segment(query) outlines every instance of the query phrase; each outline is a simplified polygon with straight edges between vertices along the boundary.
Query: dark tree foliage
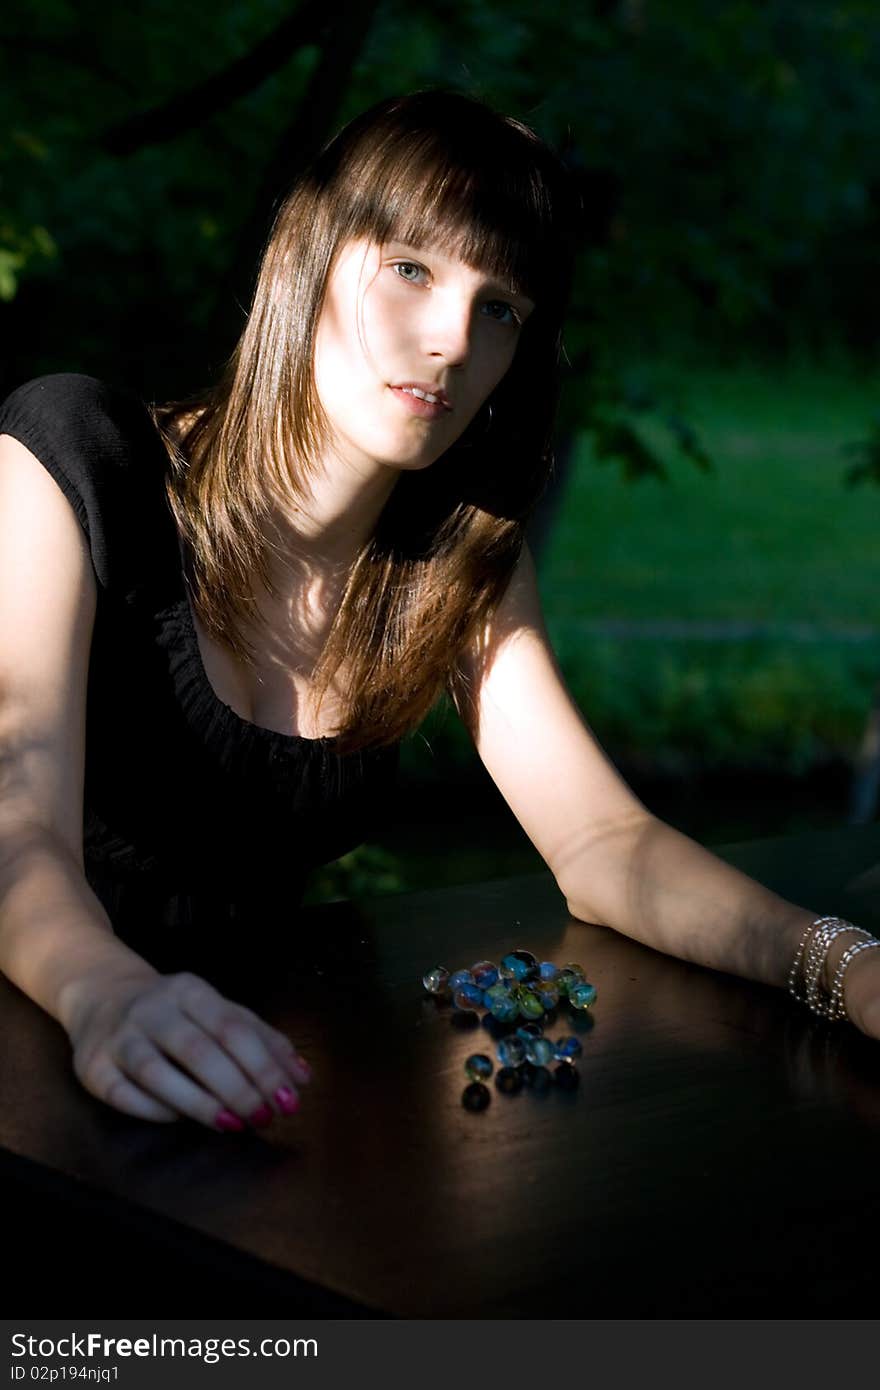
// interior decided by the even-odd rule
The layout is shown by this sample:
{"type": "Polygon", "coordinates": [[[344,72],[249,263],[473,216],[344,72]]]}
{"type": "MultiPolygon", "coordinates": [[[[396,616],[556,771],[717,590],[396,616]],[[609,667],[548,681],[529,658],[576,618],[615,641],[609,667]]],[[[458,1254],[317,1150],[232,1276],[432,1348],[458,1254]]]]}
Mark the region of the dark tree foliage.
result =
{"type": "Polygon", "coordinates": [[[275,206],[304,160],[344,120],[380,96],[437,83],[470,91],[529,121],[563,151],[584,192],[583,250],[567,343],[570,364],[560,429],[560,468],[578,431],[591,431],[600,458],[621,462],[627,477],[663,476],[663,465],[639,426],[646,411],[665,421],[672,442],[700,468],[710,464],[688,423],[629,383],[624,363],[681,347],[716,357],[785,355],[795,350],[873,352],[880,294],[875,267],[880,217],[880,10],[872,0],[807,5],[801,0],[567,0],[448,0],[439,7],[385,0],[233,0],[221,6],[165,0],[107,10],[95,0],[34,0],[5,10],[0,37],[0,388],[40,371],[74,369],[112,375],[155,398],[189,389],[214,375],[241,330],[257,261],[275,206]]]}

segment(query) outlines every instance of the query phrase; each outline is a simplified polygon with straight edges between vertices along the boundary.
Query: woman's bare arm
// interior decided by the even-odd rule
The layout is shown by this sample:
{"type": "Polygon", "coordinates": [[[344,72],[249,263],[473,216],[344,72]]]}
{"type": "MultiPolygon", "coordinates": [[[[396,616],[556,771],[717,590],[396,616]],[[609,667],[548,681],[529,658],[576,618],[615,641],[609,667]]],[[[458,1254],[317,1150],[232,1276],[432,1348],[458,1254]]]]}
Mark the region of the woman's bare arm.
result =
{"type": "Polygon", "coordinates": [[[72,508],[49,473],[21,442],[0,434],[0,970],[65,1028],[73,1044],[75,1073],[92,1094],[126,1112],[156,1121],[187,1116],[213,1126],[223,1110],[248,1117],[296,1108],[298,1087],[309,1074],[288,1040],[248,1010],[221,997],[208,982],[187,973],[165,977],[114,935],[112,925],[85,877],[82,846],[86,692],[97,592],[88,546],[72,508]]]}
{"type": "MultiPolygon", "coordinates": [[[[785,900],[654,816],[628,787],[605,754],[568,691],[551,648],[542,615],[533,563],[526,548],[490,630],[461,663],[465,680],[456,687],[456,701],[482,760],[511,808],[552,871],[573,916],[613,928],[659,950],[717,969],[784,988],[803,933],[818,914],[785,900]]],[[[872,949],[854,959],[846,977],[846,1004],[850,1017],[867,1032],[880,1038],[880,951],[872,949]]],[[[852,936],[834,941],[825,965],[826,989],[839,959],[852,936]]]]}

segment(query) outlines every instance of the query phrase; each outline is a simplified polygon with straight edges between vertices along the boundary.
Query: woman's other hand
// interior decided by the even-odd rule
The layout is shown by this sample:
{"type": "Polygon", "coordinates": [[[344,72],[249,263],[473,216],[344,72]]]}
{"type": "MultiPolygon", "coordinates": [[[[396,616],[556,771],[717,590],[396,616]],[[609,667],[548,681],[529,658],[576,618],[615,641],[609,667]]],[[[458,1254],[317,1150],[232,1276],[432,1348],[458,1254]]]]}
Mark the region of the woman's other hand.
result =
{"type": "Polygon", "coordinates": [[[293,1114],[299,1107],[299,1088],[311,1079],[311,1071],[287,1038],[248,1009],[223,997],[208,981],[188,972],[162,976],[145,963],[143,971],[101,983],[80,1006],[66,1028],[73,1044],[74,1074],[91,1094],[124,1113],[157,1122],[170,1122],[186,1116],[216,1131],[268,1125],[274,1114],[293,1114]]]}

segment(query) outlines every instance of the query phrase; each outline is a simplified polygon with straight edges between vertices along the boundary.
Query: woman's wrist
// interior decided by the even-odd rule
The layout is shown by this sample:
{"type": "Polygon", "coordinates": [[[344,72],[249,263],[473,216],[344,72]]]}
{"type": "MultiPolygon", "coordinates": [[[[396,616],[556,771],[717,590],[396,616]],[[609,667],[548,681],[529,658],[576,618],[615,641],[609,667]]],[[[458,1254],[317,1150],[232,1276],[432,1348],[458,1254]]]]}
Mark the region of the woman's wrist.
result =
{"type": "Polygon", "coordinates": [[[102,1002],[122,988],[129,986],[135,987],[159,978],[159,972],[144,959],[115,938],[112,947],[104,954],[96,955],[88,963],[82,962],[76,970],[67,975],[57,992],[57,1003],[53,1014],[70,1037],[79,1027],[83,1018],[102,1002]]]}
{"type": "Polygon", "coordinates": [[[850,985],[852,969],[860,958],[877,953],[880,943],[868,930],[840,917],[826,916],[807,921],[802,931],[790,967],[788,983],[789,992],[815,1014],[832,1022],[848,1018],[855,1021],[850,1008],[850,985]]]}

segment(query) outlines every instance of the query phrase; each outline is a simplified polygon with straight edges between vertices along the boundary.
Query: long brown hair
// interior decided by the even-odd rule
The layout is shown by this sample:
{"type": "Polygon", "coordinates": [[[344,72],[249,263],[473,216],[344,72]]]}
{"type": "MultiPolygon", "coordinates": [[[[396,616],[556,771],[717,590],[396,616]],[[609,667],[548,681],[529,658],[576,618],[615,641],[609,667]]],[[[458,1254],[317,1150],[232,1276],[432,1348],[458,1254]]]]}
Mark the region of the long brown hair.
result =
{"type": "Polygon", "coordinates": [[[537,305],[522,329],[512,366],[463,436],[427,469],[403,473],[351,569],[312,678],[319,705],[344,662],[346,682],[336,734],[342,752],[393,743],[418,726],[442,691],[463,678],[457,663],[467,643],[480,637],[503,595],[522,547],[525,522],[548,481],[552,466],[551,433],[558,392],[562,319],[570,285],[575,239],[574,197],[565,167],[531,129],[472,98],[451,91],[428,90],[380,102],[347,125],[315,158],[279,209],[263,256],[248,321],[218,383],[195,396],[151,408],[172,460],[166,489],[181,535],[192,604],[206,631],[248,665],[256,653],[242,628],[254,620],[254,582],[276,596],[269,570],[273,548],[266,523],[274,498],[299,496],[319,457],[327,427],[313,377],[315,332],[329,274],[338,250],[351,238],[436,245],[528,295],[537,305]]]}

